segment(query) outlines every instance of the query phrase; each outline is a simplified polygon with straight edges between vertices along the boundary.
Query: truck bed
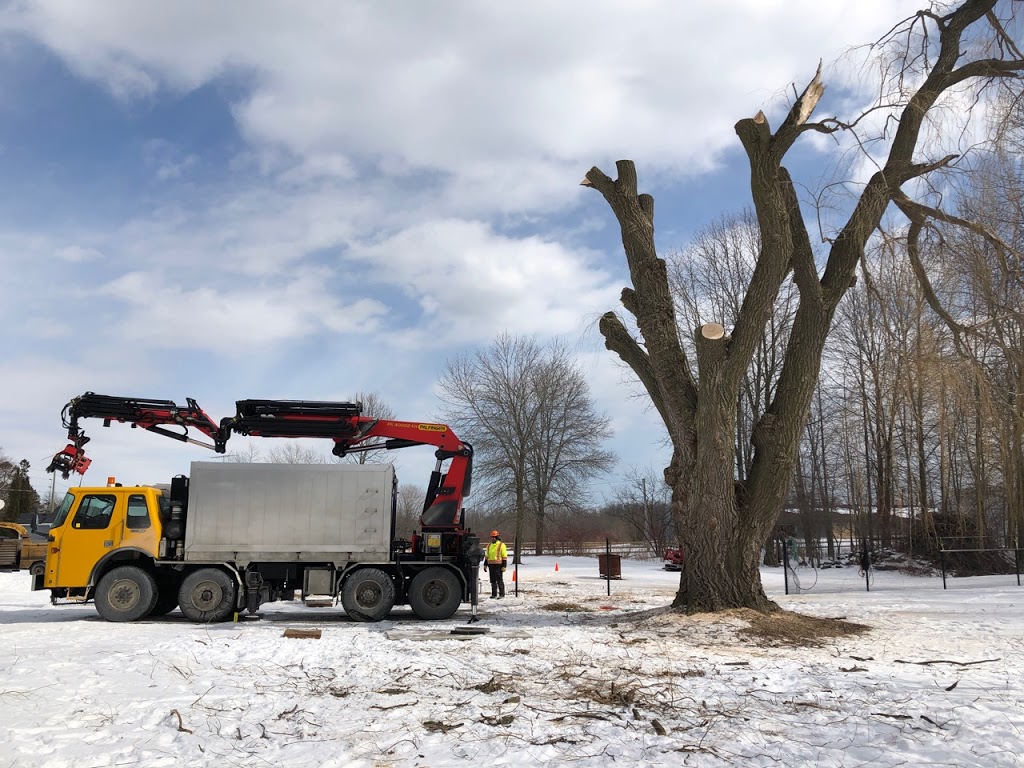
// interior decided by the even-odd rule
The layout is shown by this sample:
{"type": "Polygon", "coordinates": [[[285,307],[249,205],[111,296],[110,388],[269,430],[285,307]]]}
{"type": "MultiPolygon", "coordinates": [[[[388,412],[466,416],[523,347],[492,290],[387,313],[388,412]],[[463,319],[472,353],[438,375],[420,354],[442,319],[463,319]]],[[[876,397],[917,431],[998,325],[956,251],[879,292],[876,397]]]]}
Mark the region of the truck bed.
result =
{"type": "Polygon", "coordinates": [[[250,562],[319,562],[380,561],[389,559],[395,494],[395,474],[392,465],[360,465],[230,464],[211,462],[192,462],[184,552],[186,561],[212,562],[231,561],[244,565],[250,562]]]}

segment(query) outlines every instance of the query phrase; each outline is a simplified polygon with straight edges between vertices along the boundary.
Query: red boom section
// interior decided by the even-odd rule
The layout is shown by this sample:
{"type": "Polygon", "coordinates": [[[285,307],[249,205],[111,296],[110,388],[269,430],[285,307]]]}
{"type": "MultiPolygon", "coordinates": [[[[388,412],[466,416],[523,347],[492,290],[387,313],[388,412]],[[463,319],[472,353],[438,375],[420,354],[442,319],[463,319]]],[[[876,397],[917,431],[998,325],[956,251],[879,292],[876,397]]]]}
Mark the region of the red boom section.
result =
{"type": "Polygon", "coordinates": [[[332,439],[335,444],[332,452],[338,456],[378,449],[391,450],[421,445],[434,446],[437,465],[431,477],[421,519],[424,530],[448,530],[461,528],[462,499],[470,493],[473,447],[459,439],[449,427],[443,424],[379,419],[361,415],[361,404],[311,401],[238,400],[236,417],[222,421],[222,429],[250,436],[275,437],[319,437],[332,439]],[[446,472],[442,472],[443,462],[451,460],[446,472]]]}

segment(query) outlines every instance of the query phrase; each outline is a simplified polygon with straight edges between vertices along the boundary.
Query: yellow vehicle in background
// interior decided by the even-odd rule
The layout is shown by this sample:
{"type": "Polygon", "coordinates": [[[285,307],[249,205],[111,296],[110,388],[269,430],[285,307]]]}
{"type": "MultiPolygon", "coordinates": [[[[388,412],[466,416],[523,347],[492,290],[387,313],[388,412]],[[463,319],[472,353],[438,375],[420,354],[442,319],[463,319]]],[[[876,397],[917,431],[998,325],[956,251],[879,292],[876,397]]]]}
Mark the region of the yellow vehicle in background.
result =
{"type": "Polygon", "coordinates": [[[33,576],[43,573],[47,547],[47,542],[32,540],[28,529],[20,524],[8,522],[0,522],[0,570],[29,570],[33,576]]]}

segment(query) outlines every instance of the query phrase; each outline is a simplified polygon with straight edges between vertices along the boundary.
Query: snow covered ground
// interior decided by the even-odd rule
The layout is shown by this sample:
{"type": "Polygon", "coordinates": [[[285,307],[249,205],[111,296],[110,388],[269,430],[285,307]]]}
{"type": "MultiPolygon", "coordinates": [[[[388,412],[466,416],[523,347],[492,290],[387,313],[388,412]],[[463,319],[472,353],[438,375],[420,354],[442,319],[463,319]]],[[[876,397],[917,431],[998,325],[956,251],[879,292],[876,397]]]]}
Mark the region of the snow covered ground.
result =
{"type": "Polygon", "coordinates": [[[0,574],[0,767],[189,766],[426,766],[495,765],[1018,766],[1024,745],[1024,589],[979,578],[953,581],[945,593],[938,578],[906,590],[906,576],[894,588],[880,572],[869,594],[850,569],[851,589],[837,593],[783,596],[781,570],[764,569],[765,590],[787,609],[816,617],[839,617],[871,627],[863,634],[827,638],[817,648],[743,634],[744,616],[683,617],[656,610],[669,604],[679,575],[661,571],[659,562],[622,561],[622,580],[612,581],[609,597],[594,558],[529,558],[519,573],[520,594],[483,602],[478,626],[492,630],[483,637],[447,634],[468,623],[468,607],[450,621],[426,624],[400,608],[379,625],[350,622],[337,610],[292,603],[267,605],[262,619],[210,626],[187,624],[176,611],[164,619],[132,624],[105,624],[90,606],[49,606],[47,593],[31,593],[26,574],[0,574]],[[284,637],[288,628],[321,629],[319,640],[284,637]]]}

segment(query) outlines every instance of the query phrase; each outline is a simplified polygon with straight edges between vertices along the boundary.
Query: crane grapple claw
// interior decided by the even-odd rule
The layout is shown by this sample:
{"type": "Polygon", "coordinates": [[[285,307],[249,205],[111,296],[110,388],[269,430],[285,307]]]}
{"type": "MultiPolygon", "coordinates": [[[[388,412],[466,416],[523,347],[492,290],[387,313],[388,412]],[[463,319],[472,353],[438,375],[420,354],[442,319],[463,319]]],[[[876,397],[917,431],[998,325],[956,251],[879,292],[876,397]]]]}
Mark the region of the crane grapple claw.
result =
{"type": "Polygon", "coordinates": [[[59,471],[63,479],[68,479],[72,471],[83,476],[91,464],[91,459],[86,458],[84,449],[70,442],[64,449],[55,454],[46,469],[48,473],[59,471]]]}

